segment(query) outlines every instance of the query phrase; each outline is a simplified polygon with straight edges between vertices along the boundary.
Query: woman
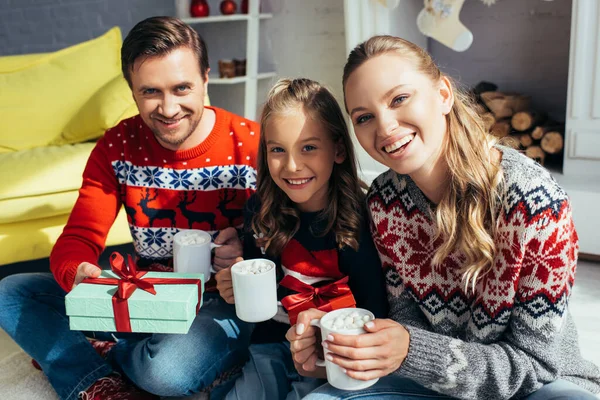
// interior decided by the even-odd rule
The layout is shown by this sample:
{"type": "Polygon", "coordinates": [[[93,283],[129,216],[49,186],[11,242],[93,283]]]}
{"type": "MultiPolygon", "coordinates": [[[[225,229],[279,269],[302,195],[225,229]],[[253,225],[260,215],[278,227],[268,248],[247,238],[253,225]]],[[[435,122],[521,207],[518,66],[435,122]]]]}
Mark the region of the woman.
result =
{"type": "MultiPolygon", "coordinates": [[[[345,369],[350,377],[364,380],[383,378],[374,386],[351,397],[495,399],[526,398],[531,400],[552,398],[595,399],[591,392],[600,392],[600,373],[597,367],[581,358],[577,341],[577,333],[567,305],[574,280],[578,246],[568,197],[545,169],[516,151],[496,144],[486,130],[475,106],[443,75],[426,52],[414,44],[398,38],[380,35],[361,44],[351,52],[344,70],[343,84],[346,105],[359,143],[375,159],[391,169],[374,180],[368,196],[374,238],[386,275],[391,318],[367,323],[368,334],[357,337],[330,335],[323,343],[333,354],[331,360],[345,369]]],[[[308,323],[324,314],[312,309],[300,315],[296,326],[287,333],[298,372],[319,377],[314,330],[308,323]]],[[[327,385],[314,391],[307,399],[343,398],[343,393],[327,385]]]]}

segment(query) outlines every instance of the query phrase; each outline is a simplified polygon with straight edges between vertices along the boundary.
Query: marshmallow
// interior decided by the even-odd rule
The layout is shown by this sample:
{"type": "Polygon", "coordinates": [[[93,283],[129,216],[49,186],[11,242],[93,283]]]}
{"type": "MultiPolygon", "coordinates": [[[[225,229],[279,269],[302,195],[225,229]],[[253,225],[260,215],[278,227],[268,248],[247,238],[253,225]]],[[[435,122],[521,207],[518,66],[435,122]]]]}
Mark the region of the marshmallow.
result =
{"type": "Polygon", "coordinates": [[[362,315],[356,311],[345,313],[340,314],[333,319],[329,318],[321,322],[322,326],[328,329],[339,330],[351,330],[363,328],[366,323],[372,320],[371,316],[367,314],[362,315]]]}
{"type": "Polygon", "coordinates": [[[184,235],[180,238],[180,242],[182,245],[186,245],[203,244],[208,242],[208,239],[203,235],[194,233],[190,233],[185,235],[184,235]]]}
{"type": "Polygon", "coordinates": [[[255,275],[264,273],[272,269],[274,267],[269,264],[259,260],[254,260],[250,263],[245,263],[240,266],[237,272],[241,274],[251,274],[255,275]]]}

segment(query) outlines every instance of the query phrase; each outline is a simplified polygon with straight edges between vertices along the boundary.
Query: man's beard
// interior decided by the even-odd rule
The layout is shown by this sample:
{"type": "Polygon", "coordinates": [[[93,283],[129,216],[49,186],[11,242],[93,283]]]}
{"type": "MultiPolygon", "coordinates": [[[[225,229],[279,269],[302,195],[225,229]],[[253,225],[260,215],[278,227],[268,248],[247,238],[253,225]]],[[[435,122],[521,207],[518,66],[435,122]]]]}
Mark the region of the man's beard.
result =
{"type": "Polygon", "coordinates": [[[188,132],[184,136],[179,138],[168,135],[163,134],[160,130],[155,128],[151,128],[154,135],[158,140],[171,145],[176,146],[180,145],[186,141],[194,132],[200,123],[200,118],[196,121],[189,121],[192,123],[188,132]]]}

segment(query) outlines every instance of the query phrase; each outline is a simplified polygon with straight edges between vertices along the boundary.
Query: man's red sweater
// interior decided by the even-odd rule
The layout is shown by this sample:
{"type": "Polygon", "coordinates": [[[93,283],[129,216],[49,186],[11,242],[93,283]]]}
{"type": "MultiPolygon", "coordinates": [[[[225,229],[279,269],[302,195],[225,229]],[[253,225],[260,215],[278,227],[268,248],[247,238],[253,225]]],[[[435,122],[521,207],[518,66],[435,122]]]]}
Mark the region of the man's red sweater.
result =
{"type": "Polygon", "coordinates": [[[95,264],[104,248],[107,235],[122,205],[126,208],[134,245],[140,264],[168,263],[172,256],[172,238],[181,229],[202,229],[212,233],[230,226],[240,226],[243,222],[242,210],[246,201],[255,190],[259,127],[257,123],[215,107],[208,107],[216,112],[216,121],[213,130],[203,142],[194,148],[182,151],[171,151],[163,148],[139,116],[125,120],[106,132],[92,152],[85,168],[79,196],[67,223],[50,256],[50,268],[61,287],[67,291],[71,290],[78,265],[83,262],[95,264]]]}

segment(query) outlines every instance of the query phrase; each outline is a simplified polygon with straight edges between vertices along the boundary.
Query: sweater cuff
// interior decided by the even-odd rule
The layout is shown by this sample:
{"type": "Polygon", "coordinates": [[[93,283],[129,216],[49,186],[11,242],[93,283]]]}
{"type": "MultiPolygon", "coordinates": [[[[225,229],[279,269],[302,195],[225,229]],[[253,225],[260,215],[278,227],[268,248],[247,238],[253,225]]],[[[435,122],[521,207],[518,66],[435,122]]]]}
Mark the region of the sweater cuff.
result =
{"type": "Polygon", "coordinates": [[[69,261],[64,264],[62,277],[55,277],[60,285],[66,292],[71,292],[73,285],[76,275],[78,266],[81,264],[81,261],[69,261]]]}
{"type": "Polygon", "coordinates": [[[429,383],[436,382],[440,379],[440,375],[444,375],[444,371],[448,362],[448,357],[449,342],[451,339],[425,330],[409,326],[405,326],[410,335],[410,339],[409,348],[407,356],[396,373],[419,383],[427,382],[429,383]]]}

